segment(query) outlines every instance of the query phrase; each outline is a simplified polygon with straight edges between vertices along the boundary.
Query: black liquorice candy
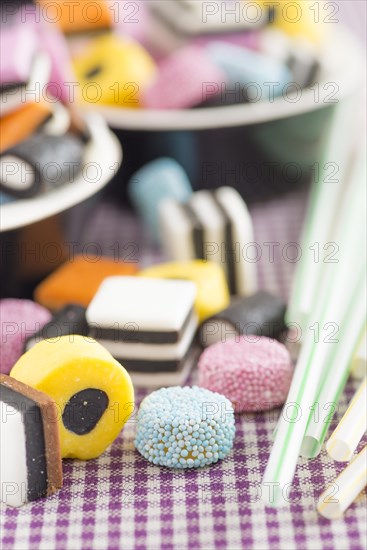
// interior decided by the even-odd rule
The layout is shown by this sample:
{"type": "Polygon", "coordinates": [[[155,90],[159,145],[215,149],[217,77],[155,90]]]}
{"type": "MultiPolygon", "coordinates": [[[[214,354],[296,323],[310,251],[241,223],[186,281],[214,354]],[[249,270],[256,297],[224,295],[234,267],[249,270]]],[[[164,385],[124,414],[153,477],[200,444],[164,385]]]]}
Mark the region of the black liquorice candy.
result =
{"type": "Polygon", "coordinates": [[[82,168],[82,159],[84,146],[81,140],[73,134],[57,135],[47,135],[40,132],[33,135],[28,139],[9,149],[0,157],[0,189],[12,195],[21,198],[30,198],[35,196],[42,190],[52,189],[75,179],[82,168]]]}
{"type": "Polygon", "coordinates": [[[24,351],[27,351],[40,341],[51,338],[58,338],[62,336],[77,335],[88,336],[89,332],[89,329],[85,314],[86,310],[82,306],[70,304],[55,313],[50,321],[39,331],[26,340],[24,351]]]}
{"type": "Polygon", "coordinates": [[[281,299],[264,291],[260,291],[249,297],[240,297],[234,298],[228,308],[208,319],[202,325],[200,331],[200,338],[201,344],[205,347],[237,335],[251,335],[266,336],[272,338],[280,339],[286,329],[285,318],[286,305],[281,299]]]}

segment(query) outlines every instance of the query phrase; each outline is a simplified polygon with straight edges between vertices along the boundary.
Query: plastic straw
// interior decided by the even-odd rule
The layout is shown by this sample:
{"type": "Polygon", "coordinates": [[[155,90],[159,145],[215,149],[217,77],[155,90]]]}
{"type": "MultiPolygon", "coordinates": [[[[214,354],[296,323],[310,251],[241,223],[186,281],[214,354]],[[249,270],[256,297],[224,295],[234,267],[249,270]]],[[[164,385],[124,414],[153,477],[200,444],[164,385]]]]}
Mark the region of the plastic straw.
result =
{"type": "MultiPolygon", "coordinates": [[[[317,396],[323,369],[328,360],[330,352],[330,344],[324,341],[314,344],[311,334],[308,334],[299,357],[285,407],[277,427],[277,431],[273,446],[263,479],[262,498],[265,503],[272,506],[277,506],[282,503],[284,491],[292,482],[308,420],[309,412],[313,406],[317,396]]],[[[351,287],[354,291],[354,296],[352,300],[348,300],[349,296],[345,293],[343,303],[334,299],[336,289],[333,284],[333,291],[327,296],[328,300],[324,314],[319,315],[319,307],[316,312],[315,319],[335,319],[337,323],[341,325],[344,318],[348,323],[353,317],[353,306],[365,283],[362,275],[356,283],[351,283],[351,287]]],[[[335,277],[334,282],[340,288],[345,288],[348,277],[344,274],[335,277]],[[341,287],[337,284],[338,280],[342,285],[341,287]]]]}
{"type": "MultiPolygon", "coordinates": [[[[338,325],[333,318],[328,318],[329,328],[335,332],[333,338],[322,333],[322,337],[326,338],[330,343],[330,355],[322,376],[320,386],[313,409],[309,413],[309,418],[301,449],[301,455],[307,458],[312,458],[318,455],[347,379],[353,353],[366,324],[366,284],[363,284],[353,306],[353,313],[350,319],[346,319],[343,327],[338,325]]],[[[364,171],[365,161],[361,160],[356,167],[354,178],[345,195],[345,206],[344,218],[360,231],[355,243],[344,241],[345,222],[343,217],[336,229],[335,240],[339,247],[339,264],[348,262],[348,248],[354,246],[356,251],[352,265],[354,270],[361,269],[366,282],[367,278],[366,265],[367,265],[366,254],[367,245],[366,238],[366,190],[360,173],[364,171]],[[349,222],[348,218],[352,213],[353,219],[349,222]]],[[[329,281],[333,278],[335,269],[339,267],[338,264],[325,264],[323,278],[329,281]]],[[[349,294],[346,287],[341,287],[339,293],[349,294]]],[[[335,299],[341,299],[336,294],[335,299]]]]}
{"type": "Polygon", "coordinates": [[[317,508],[320,514],[329,519],[335,519],[341,516],[367,484],[367,445],[343,471],[336,479],[332,485],[331,489],[327,488],[320,497],[317,508]]]}
{"type": "Polygon", "coordinates": [[[327,452],[335,461],[349,461],[353,455],[359,443],[367,429],[367,376],[360,386],[343,417],[337,427],[332,434],[326,445],[327,452]]]}
{"type": "Polygon", "coordinates": [[[351,369],[351,374],[354,378],[362,380],[367,374],[367,330],[365,330],[361,340],[358,345],[355,353],[353,357],[351,369]]]}
{"type": "Polygon", "coordinates": [[[319,453],[337,406],[348,377],[352,354],[365,323],[366,285],[364,283],[361,289],[361,294],[356,296],[353,306],[353,310],[352,318],[345,325],[345,332],[339,336],[339,342],[332,345],[332,355],[329,360],[330,367],[323,382],[314,407],[310,414],[300,453],[304,458],[315,458],[319,453]]]}
{"type": "Polygon", "coordinates": [[[340,128],[348,128],[351,123],[351,104],[339,105],[334,117],[329,146],[323,161],[319,166],[322,173],[315,177],[312,188],[303,231],[302,242],[303,257],[297,268],[293,282],[286,317],[287,323],[296,322],[304,329],[311,311],[316,301],[316,296],[322,270],[324,265],[323,260],[328,251],[323,249],[325,243],[332,241],[332,235],[339,205],[345,189],[350,157],[347,153],[348,149],[348,143],[346,137],[349,133],[340,131],[340,128]],[[332,169],[333,164],[338,168],[337,181],[331,185],[325,181],[325,168],[332,169]],[[313,245],[318,242],[321,258],[316,262],[309,247],[313,245]]]}
{"type": "MultiPolygon", "coordinates": [[[[325,369],[330,368],[329,360],[334,346],[323,338],[318,344],[313,341],[313,333],[308,332],[301,350],[286,403],[277,427],[277,433],[263,480],[262,498],[269,505],[279,505],[282,501],[283,490],[292,482],[310,412],[320,390],[320,382],[325,376],[325,369]]],[[[321,327],[332,320],[344,333],[346,324],[353,322],[355,304],[362,298],[365,285],[365,266],[360,263],[361,254],[360,243],[360,216],[364,214],[364,204],[362,200],[364,189],[364,180],[357,180],[351,202],[345,205],[347,211],[341,219],[338,235],[341,253],[339,263],[334,265],[335,273],[329,270],[329,276],[321,279],[319,297],[310,320],[312,324],[319,323],[321,327]]]]}

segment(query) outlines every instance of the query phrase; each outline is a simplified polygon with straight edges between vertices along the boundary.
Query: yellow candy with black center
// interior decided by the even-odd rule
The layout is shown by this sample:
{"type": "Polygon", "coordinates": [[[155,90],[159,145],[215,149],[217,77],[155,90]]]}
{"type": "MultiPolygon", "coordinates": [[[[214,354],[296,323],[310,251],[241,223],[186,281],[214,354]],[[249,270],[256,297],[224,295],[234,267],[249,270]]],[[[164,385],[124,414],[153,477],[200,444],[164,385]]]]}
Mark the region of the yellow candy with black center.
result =
{"type": "Polygon", "coordinates": [[[157,72],[156,65],[149,53],[138,43],[129,38],[125,39],[110,33],[98,37],[90,43],[83,52],[74,59],[73,68],[80,84],[79,95],[83,102],[130,108],[136,108],[140,106],[140,94],[151,83],[157,72]]]}
{"type": "Polygon", "coordinates": [[[193,281],[197,286],[197,295],[195,303],[195,309],[200,322],[201,322],[229,306],[230,297],[225,275],[222,267],[218,264],[213,262],[200,260],[195,260],[191,261],[163,263],[148,268],[141,271],[138,275],[143,277],[156,278],[181,279],[193,281]]]}
{"type": "Polygon", "coordinates": [[[61,457],[66,458],[91,459],[100,455],[115,440],[134,408],[134,391],[130,377],[126,371],[111,355],[106,349],[92,339],[74,335],[46,340],[39,343],[22,356],[14,366],[10,374],[14,378],[48,395],[55,401],[58,408],[58,419],[61,447],[61,457]]]}

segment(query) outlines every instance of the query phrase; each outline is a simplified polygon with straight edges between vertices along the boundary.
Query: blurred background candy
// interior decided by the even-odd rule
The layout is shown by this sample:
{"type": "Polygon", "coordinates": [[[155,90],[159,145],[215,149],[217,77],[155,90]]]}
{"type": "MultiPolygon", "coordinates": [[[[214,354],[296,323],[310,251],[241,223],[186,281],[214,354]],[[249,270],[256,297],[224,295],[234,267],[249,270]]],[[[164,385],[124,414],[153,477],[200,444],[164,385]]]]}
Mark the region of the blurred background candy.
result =
{"type": "Polygon", "coordinates": [[[8,374],[15,363],[19,358],[22,355],[26,339],[30,337],[41,329],[51,318],[51,313],[44,307],[29,300],[9,299],[2,299],[0,302],[0,333],[1,337],[0,342],[0,372],[4,374],[8,374]]]}
{"type": "Polygon", "coordinates": [[[146,229],[153,238],[156,243],[160,243],[159,232],[159,205],[161,201],[169,197],[180,202],[186,202],[192,194],[192,188],[189,180],[183,168],[171,158],[161,158],[147,164],[132,176],[128,184],[128,191],[130,199],[144,222],[146,229]]]}

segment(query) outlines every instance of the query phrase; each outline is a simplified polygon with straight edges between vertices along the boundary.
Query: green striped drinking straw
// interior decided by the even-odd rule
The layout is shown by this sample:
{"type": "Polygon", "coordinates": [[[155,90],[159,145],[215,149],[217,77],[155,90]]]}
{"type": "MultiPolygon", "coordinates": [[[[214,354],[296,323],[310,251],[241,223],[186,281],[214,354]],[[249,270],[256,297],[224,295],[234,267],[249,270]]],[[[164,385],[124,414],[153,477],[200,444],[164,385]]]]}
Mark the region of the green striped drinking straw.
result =
{"type": "MultiPolygon", "coordinates": [[[[313,333],[308,330],[301,350],[286,403],[279,422],[273,447],[263,479],[262,498],[269,505],[281,504],[284,491],[291,484],[308,422],[309,414],[317,397],[329,358],[334,345],[322,339],[317,344],[313,340],[313,333]]],[[[357,263],[360,257],[359,237],[360,233],[359,217],[355,213],[363,210],[360,200],[364,182],[360,180],[356,184],[352,204],[345,204],[346,213],[342,216],[339,232],[341,249],[343,253],[338,264],[334,264],[332,276],[322,278],[320,285],[319,298],[310,319],[312,325],[317,322],[321,326],[333,320],[340,328],[341,333],[345,331],[344,323],[353,323],[355,309],[363,295],[365,280],[365,265],[357,263]]]]}
{"type": "Polygon", "coordinates": [[[332,253],[332,248],[322,248],[333,240],[332,235],[338,209],[346,186],[350,157],[347,153],[349,135],[345,131],[350,125],[351,118],[350,113],[351,103],[348,101],[337,106],[332,126],[329,146],[319,167],[319,174],[315,174],[305,220],[301,244],[303,255],[295,274],[285,320],[289,323],[297,323],[303,331],[306,327],[308,318],[316,302],[320,278],[324,265],[323,261],[327,253],[332,253]],[[334,170],[336,172],[333,178],[326,175],[334,170]],[[341,133],[340,128],[345,129],[341,133]],[[320,258],[314,258],[317,254],[320,258]]]}
{"type": "MultiPolygon", "coordinates": [[[[316,400],[314,408],[310,413],[307,427],[301,450],[301,455],[307,458],[312,458],[318,455],[335,411],[342,391],[347,380],[353,356],[366,325],[366,289],[362,288],[360,297],[353,313],[353,319],[347,322],[343,334],[339,334],[329,319],[329,327],[335,331],[333,339],[335,343],[332,347],[332,353],[324,370],[324,376],[316,400]]],[[[353,180],[345,196],[345,204],[347,208],[352,208],[354,226],[359,227],[359,237],[356,248],[356,255],[352,269],[356,269],[358,264],[364,271],[365,281],[367,281],[367,275],[366,268],[367,264],[366,257],[367,244],[366,239],[367,230],[366,223],[366,187],[362,183],[366,181],[366,162],[364,157],[357,165],[353,180]]],[[[341,242],[343,237],[344,223],[339,223],[336,233],[336,242],[341,242]]],[[[326,265],[323,276],[329,278],[333,276],[333,265],[326,265]]],[[[347,251],[340,248],[339,254],[343,257],[347,251]]],[[[350,243],[344,242],[345,246],[350,247],[350,243]]]]}

